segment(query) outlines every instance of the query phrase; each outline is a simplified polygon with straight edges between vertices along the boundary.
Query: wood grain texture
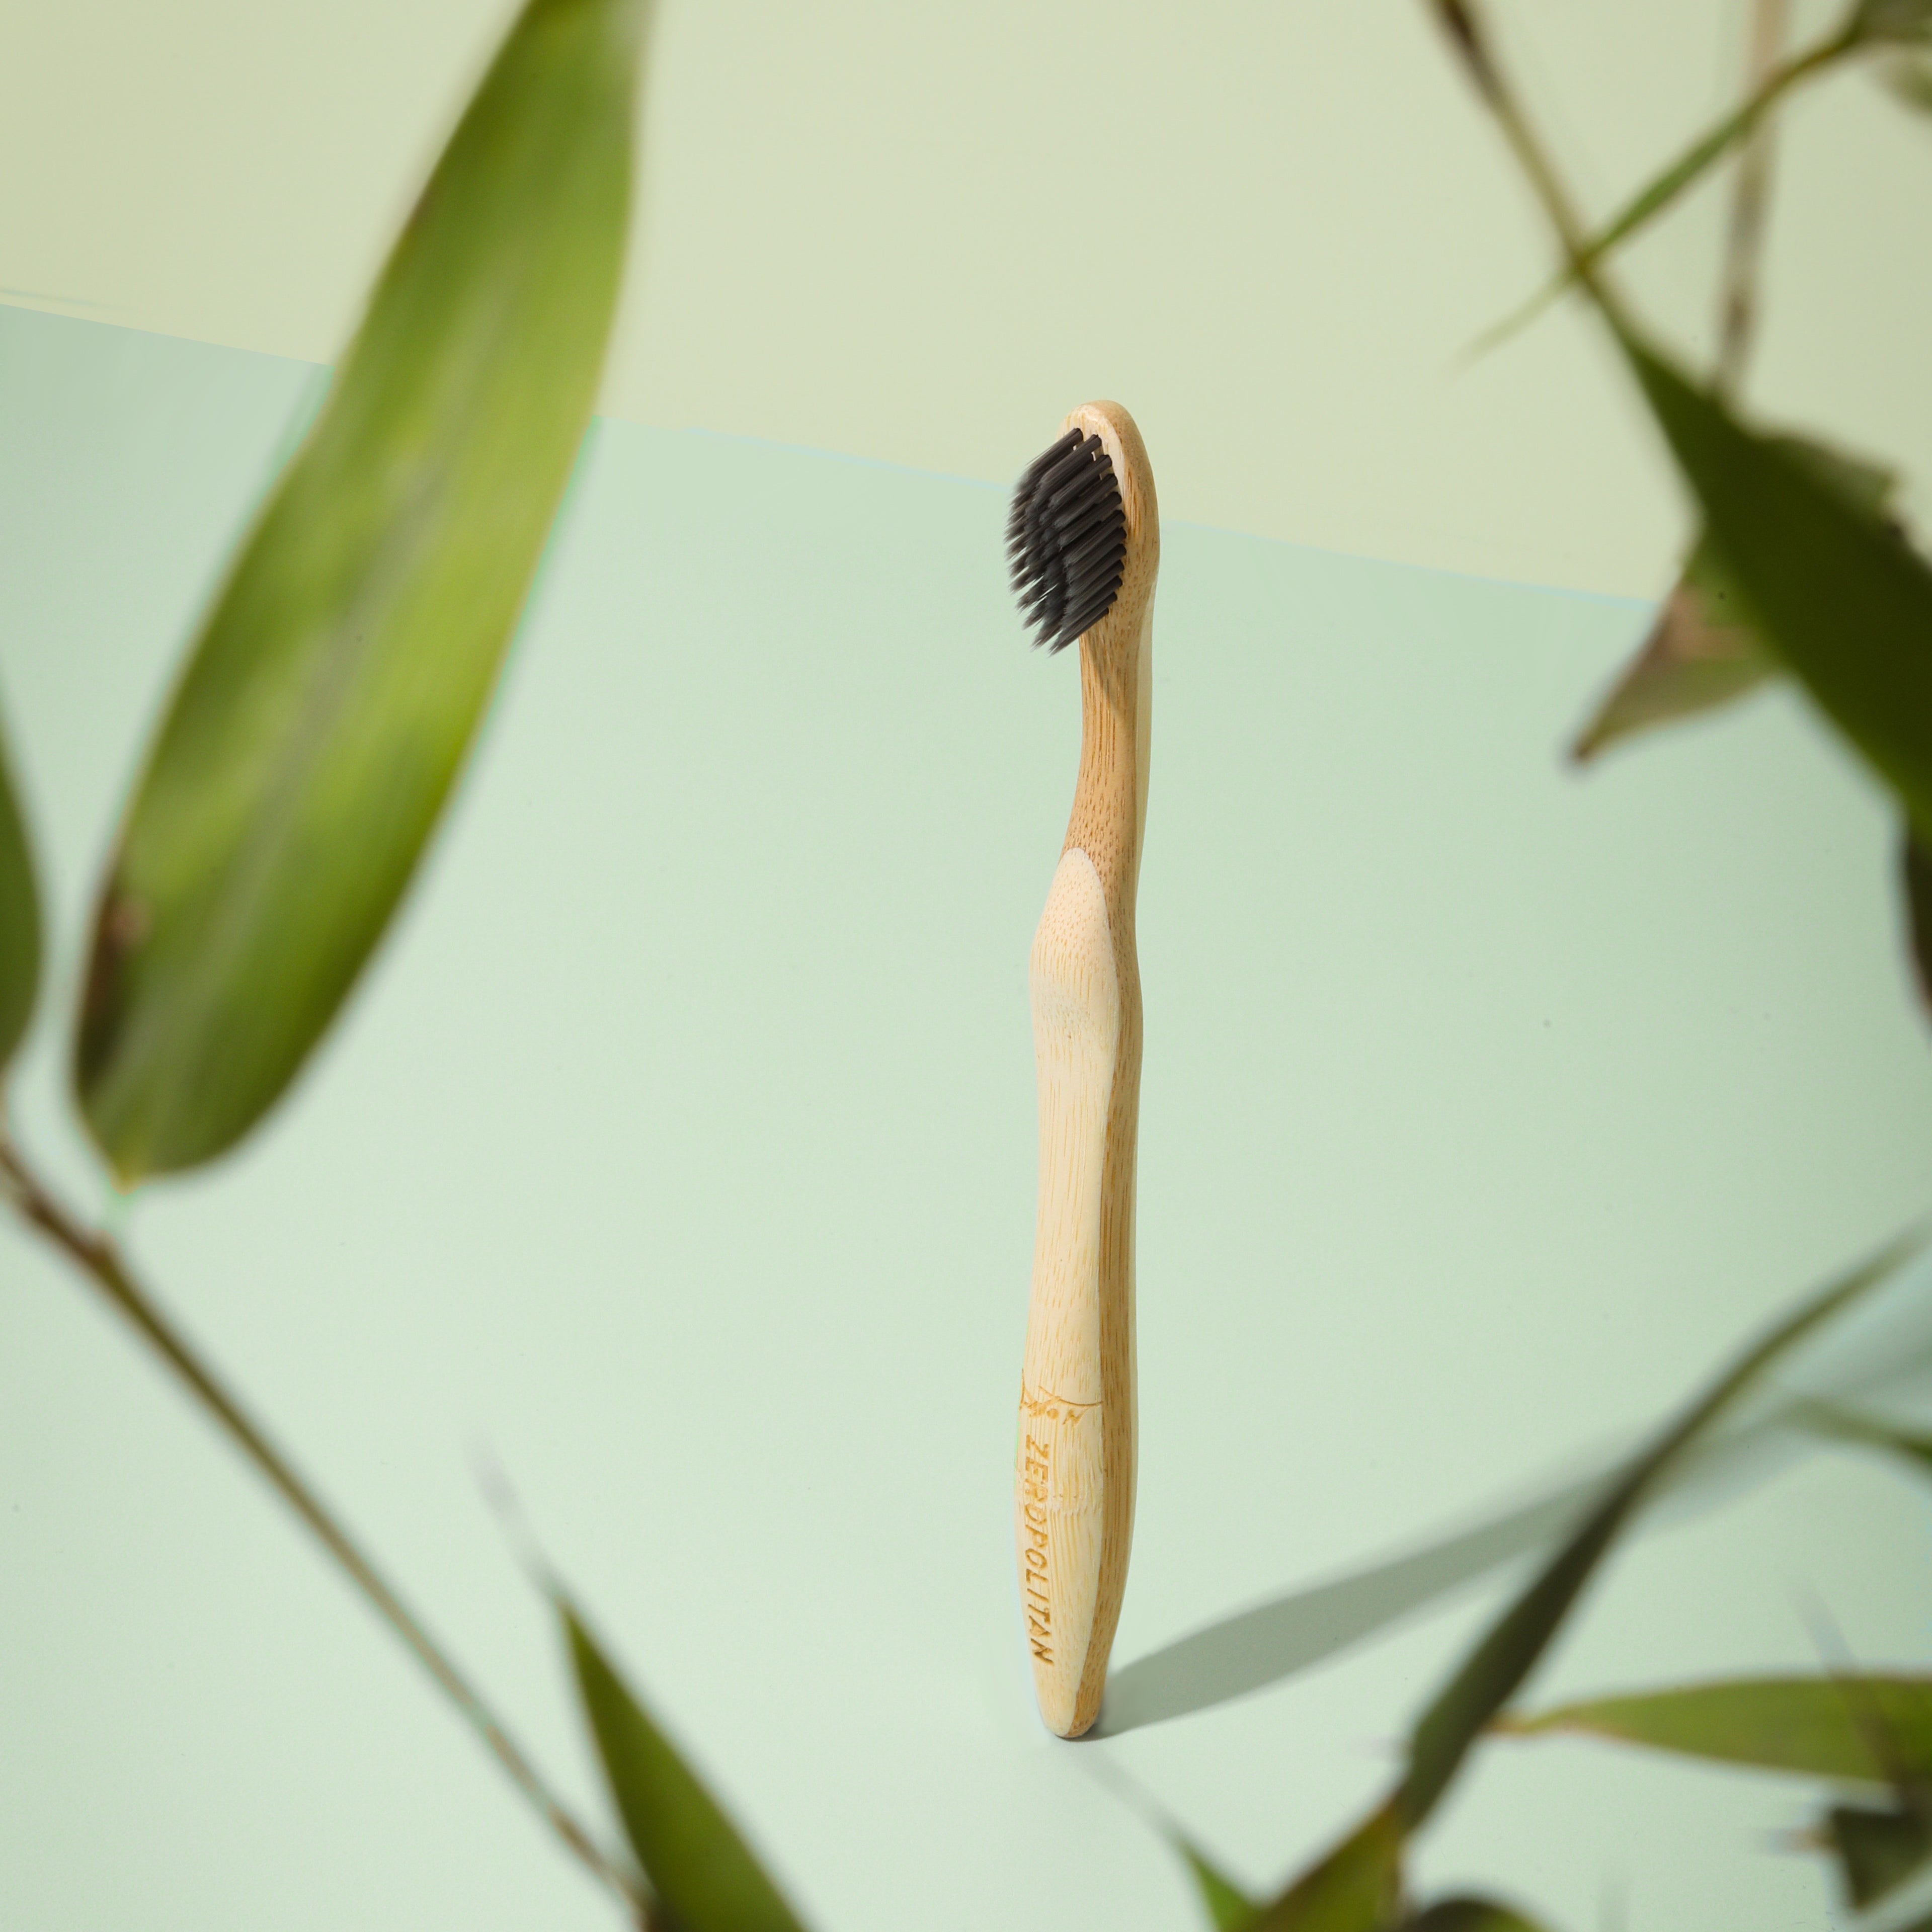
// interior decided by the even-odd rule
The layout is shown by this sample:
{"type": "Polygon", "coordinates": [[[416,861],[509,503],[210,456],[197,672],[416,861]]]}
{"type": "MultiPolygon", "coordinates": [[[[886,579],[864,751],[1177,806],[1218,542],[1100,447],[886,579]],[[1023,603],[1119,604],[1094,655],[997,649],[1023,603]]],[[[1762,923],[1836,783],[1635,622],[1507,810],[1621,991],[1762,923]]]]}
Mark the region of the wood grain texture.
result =
{"type": "Polygon", "coordinates": [[[1069,1738],[1088,1730],[1099,1714],[1111,1645],[1123,1600],[1132,1528],[1136,1461],[1134,1208],[1142,1018],[1133,921],[1147,795],[1150,713],[1151,616],[1159,560],[1158,514],[1151,473],[1137,428],[1119,404],[1100,401],[1073,411],[1063,426],[1100,435],[1120,482],[1127,526],[1122,588],[1108,614],[1081,639],[1082,743],[1075,798],[1062,855],[1032,950],[1030,974],[1039,1079],[1040,1168],[1039,1213],[1016,1462],[1016,1526],[1023,1604],[1039,1706],[1049,1728],[1069,1738]]]}

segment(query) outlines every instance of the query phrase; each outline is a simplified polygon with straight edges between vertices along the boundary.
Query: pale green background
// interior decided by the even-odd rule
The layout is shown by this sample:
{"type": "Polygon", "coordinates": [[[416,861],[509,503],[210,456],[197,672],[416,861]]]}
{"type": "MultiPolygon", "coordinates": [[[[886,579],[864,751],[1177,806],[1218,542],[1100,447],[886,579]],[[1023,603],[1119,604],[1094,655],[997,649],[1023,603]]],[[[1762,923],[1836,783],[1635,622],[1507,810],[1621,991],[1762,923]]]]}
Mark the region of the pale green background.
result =
{"type": "MultiPolygon", "coordinates": [[[[1597,330],[1578,313],[1553,316],[1507,352],[1462,369],[1460,352],[1545,274],[1549,246],[1504,151],[1416,0],[662,0],[630,290],[604,406],[627,420],[748,434],[1008,484],[1046,424],[1085,396],[1115,394],[1133,407],[1158,458],[1168,514],[1361,554],[1648,597],[1664,588],[1680,526],[1673,485],[1597,330]]],[[[509,1],[0,0],[0,292],[84,316],[320,362],[332,362],[414,187],[511,10],[509,1]]],[[[1770,320],[1753,383],[1766,406],[1899,459],[1916,478],[1932,478],[1932,386],[1918,378],[1932,316],[1932,253],[1924,246],[1932,132],[1849,75],[1796,101],[1785,122],[1766,268],[1770,320]]],[[[1736,95],[1746,0],[1498,0],[1508,48],[1586,207],[1606,212],[1736,95]]],[[[1630,260],[1646,313],[1693,346],[1709,342],[1724,200],[1715,182],[1630,260]]],[[[1794,32],[1815,32],[1838,0],[1793,0],[1794,32]]]]}
{"type": "MultiPolygon", "coordinates": [[[[1275,1882],[1364,1801],[1487,1595],[1236,1704],[1070,1748],[1033,1715],[1011,1579],[1008,1474],[1033,1214],[1034,1099],[1023,962],[1064,825],[1078,724],[1073,667],[1024,650],[1004,584],[996,489],[743,441],[600,423],[491,722],[443,838],[370,978],[290,1102],[240,1157],[134,1203],[128,1237],[172,1307],[257,1400],[586,1808],[604,1815],[544,1612],[478,1493],[477,1444],[510,1472],[537,1535],[824,1932],[1004,1924],[1178,1929],[1198,1923],[1178,1867],[1119,1787],[1124,1776],[1252,1882],[1275,1882]]],[[[1785,695],[1573,776],[1556,747],[1647,620],[1642,606],[1356,560],[1170,520],[1166,532],[1141,940],[1148,1010],[1142,1189],[1142,1492],[1120,1665],[1230,1611],[1460,1525],[1627,1440],[1773,1309],[1925,1207],[1932,1057],[1904,973],[1883,804],[1785,695]]],[[[86,1289],[10,1229],[0,1240],[0,1919],[27,1928],[602,1928],[612,1918],[368,1614],[86,1289]]],[[[89,886],[142,736],[212,576],[317,376],[306,364],[18,310],[0,311],[0,678],[52,904],[52,994],[19,1086],[20,1125],[86,1206],[113,1213],[59,1098],[60,1064],[89,886]]],[[[1861,1660],[1932,1664],[1926,1496],[1906,1479],[1838,1453],[1632,1547],[1538,1688],[1546,1696],[1720,1669],[1815,1664],[1814,1603],[1861,1660]]],[[[1772,1844],[1811,1809],[1804,1787],[1559,1744],[1489,1752],[1420,1850],[1426,1886],[1480,1877],[1578,1931],[1817,1926],[1828,1896],[1818,1866],[1772,1844]]]]}

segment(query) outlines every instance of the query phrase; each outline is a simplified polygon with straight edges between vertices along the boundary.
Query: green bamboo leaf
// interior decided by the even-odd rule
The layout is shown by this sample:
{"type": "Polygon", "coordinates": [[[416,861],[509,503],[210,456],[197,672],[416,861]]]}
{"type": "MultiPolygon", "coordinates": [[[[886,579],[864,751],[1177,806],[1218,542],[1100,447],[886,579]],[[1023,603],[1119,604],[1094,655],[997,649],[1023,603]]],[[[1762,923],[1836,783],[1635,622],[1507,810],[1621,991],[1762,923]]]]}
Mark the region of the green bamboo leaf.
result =
{"type": "Polygon", "coordinates": [[[1827,1813],[1820,1834],[1825,1844],[1837,1856],[1850,1902],[1860,1910],[1886,1896],[1932,1860],[1932,1820],[1918,1803],[1906,1803],[1890,1810],[1836,1806],[1827,1813]]]}
{"type": "MultiPolygon", "coordinates": [[[[1585,259],[1593,266],[1666,208],[1721,158],[1748,137],[1772,104],[1804,72],[1816,70],[1798,61],[1790,62],[1769,76],[1760,91],[1709,129],[1637,192],[1584,246],[1585,259]]],[[[1574,274],[1564,276],[1565,283],[1574,279],[1574,274]]]]}
{"type": "Polygon", "coordinates": [[[1864,757],[1898,793],[1922,836],[1932,830],[1932,571],[1887,519],[1824,481],[1784,442],[1744,429],[1716,398],[1694,387],[1620,322],[1615,326],[1652,408],[1703,510],[1710,538],[1750,610],[1761,635],[1864,757]]]}
{"type": "Polygon", "coordinates": [[[1814,1431],[1843,1440],[1858,1442],[1900,1457],[1922,1474],[1932,1474],[1932,1436],[1823,1403],[1810,1403],[1798,1413],[1796,1419],[1814,1431]]]}
{"type": "Polygon", "coordinates": [[[320,417],[255,525],[206,620],[141,778],[99,907],[76,1065],[82,1107],[95,1138],[124,1180],[194,1166],[230,1148],[280,1094],[332,1019],[385,927],[415,867],[478,721],[585,431],[618,289],[627,218],[643,0],[528,0],[470,105],[393,250],[320,417]]]}
{"type": "MultiPolygon", "coordinates": [[[[1762,637],[1741,590],[1707,535],[1700,536],[1646,640],[1579,736],[1571,748],[1574,759],[1586,763],[1610,743],[1650,727],[1681,719],[1735,700],[1778,673],[1781,665],[1762,637]]],[[[1853,506],[1888,518],[1898,479],[1895,470],[1809,439],[1785,436],[1772,439],[1827,488],[1838,490],[1853,506]]]]}
{"type": "Polygon", "coordinates": [[[1251,1932],[1381,1932],[1396,1922],[1401,1892],[1403,1826],[1390,1807],[1384,1806],[1295,1882],[1251,1922],[1251,1932]]]}
{"type": "Polygon", "coordinates": [[[1774,674],[1779,667],[1760,645],[1734,587],[1708,541],[1698,542],[1644,644],[1575,740],[1570,755],[1579,763],[1587,762],[1611,743],[1654,726],[1680,720],[1740,698],[1774,674]]]}
{"type": "Polygon", "coordinates": [[[1414,1831],[1433,1809],[1475,1738],[1486,1729],[1535,1664],[1618,1533],[1671,1467],[1781,1354],[1884,1279],[1924,1245],[1924,1236],[1915,1234],[1901,1240],[1812,1298],[1745,1354],[1630,1463],[1565,1544],[1496,1622],[1419,1721],[1412,1738],[1409,1767],[1393,1802],[1406,1829],[1414,1831]]]}
{"type": "Polygon", "coordinates": [[[1402,1932],[1543,1932],[1537,1922],[1494,1900],[1474,1896],[1460,1896],[1437,1902],[1406,1922],[1402,1932]]]}
{"type": "Polygon", "coordinates": [[[34,1006],[40,972],[41,921],[32,854],[9,766],[3,732],[0,734],[0,1071],[8,1064],[26,1032],[34,1006]]]}
{"type": "Polygon", "coordinates": [[[1878,74],[1882,85],[1899,102],[1916,112],[1932,114],[1932,58],[1901,55],[1883,63],[1878,74]]]}
{"type": "Polygon", "coordinates": [[[1932,854],[1913,833],[1909,824],[1904,828],[1900,841],[1900,876],[1906,911],[1908,943],[1915,976],[1922,1002],[1932,1011],[1932,854]]]}
{"type": "Polygon", "coordinates": [[[1251,1932],[1262,1909],[1220,1871],[1197,1846],[1178,1833],[1170,1834],[1175,1848],[1189,1867],[1214,1932],[1251,1932]]]}
{"type": "Polygon", "coordinates": [[[1852,15],[1852,25],[1861,39],[1868,42],[1910,43],[1932,38],[1932,0],[1858,0],[1852,15]]]}
{"type": "Polygon", "coordinates": [[[569,1604],[559,1606],[584,1708],[616,1808],[644,1872],[679,1932],[801,1932],[800,1924],[719,1806],[612,1669],[569,1604]]]}
{"type": "Polygon", "coordinates": [[[1496,1729],[1518,1736],[1580,1732],[1714,1760],[1824,1778],[1889,1784],[1900,1772],[1932,1777],[1932,1677],[1888,1675],[1840,1678],[1808,1677],[1741,1679],[1577,1702],[1530,1716],[1501,1719],[1496,1729]]]}
{"type": "MultiPolygon", "coordinates": [[[[1610,220],[1582,244],[1581,267],[1594,268],[1620,244],[1652,221],[1716,164],[1748,137],[1764,116],[1792,87],[1826,71],[1876,37],[1860,26],[1855,14],[1832,34],[1773,70],[1756,92],[1693,142],[1626,202],[1610,220]]],[[[1519,331],[1580,280],[1579,267],[1573,262],[1560,272],[1526,302],[1484,332],[1469,347],[1468,356],[1481,355],[1519,331]]]]}

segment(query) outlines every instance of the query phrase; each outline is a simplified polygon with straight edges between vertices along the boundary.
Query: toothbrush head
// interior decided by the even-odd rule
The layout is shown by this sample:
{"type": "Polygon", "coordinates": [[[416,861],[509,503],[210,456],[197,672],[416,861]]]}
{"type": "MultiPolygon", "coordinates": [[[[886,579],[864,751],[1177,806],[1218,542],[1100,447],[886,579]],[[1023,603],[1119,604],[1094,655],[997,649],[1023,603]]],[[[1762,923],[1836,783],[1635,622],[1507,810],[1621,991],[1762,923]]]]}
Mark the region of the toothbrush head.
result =
{"type": "Polygon", "coordinates": [[[1007,548],[1013,586],[1024,622],[1036,627],[1034,643],[1057,652],[1099,622],[1115,602],[1123,583],[1127,547],[1126,520],[1119,479],[1102,438],[1076,427],[1070,429],[1031,464],[1016,487],[1007,532],[1007,548]]]}

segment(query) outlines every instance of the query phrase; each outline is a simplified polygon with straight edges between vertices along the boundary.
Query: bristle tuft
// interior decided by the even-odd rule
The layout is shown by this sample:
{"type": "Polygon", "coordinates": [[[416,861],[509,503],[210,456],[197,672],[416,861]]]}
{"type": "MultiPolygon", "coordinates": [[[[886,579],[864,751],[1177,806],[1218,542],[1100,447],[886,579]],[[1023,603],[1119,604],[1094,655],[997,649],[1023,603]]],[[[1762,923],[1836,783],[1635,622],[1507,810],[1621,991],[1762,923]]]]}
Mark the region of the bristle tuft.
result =
{"type": "Polygon", "coordinates": [[[1058,652],[1094,627],[1112,606],[1123,580],[1126,547],[1126,522],[1119,482],[1101,438],[1071,429],[1031,464],[1016,488],[1006,540],[1013,586],[1024,622],[1036,627],[1034,643],[1058,652]]]}

